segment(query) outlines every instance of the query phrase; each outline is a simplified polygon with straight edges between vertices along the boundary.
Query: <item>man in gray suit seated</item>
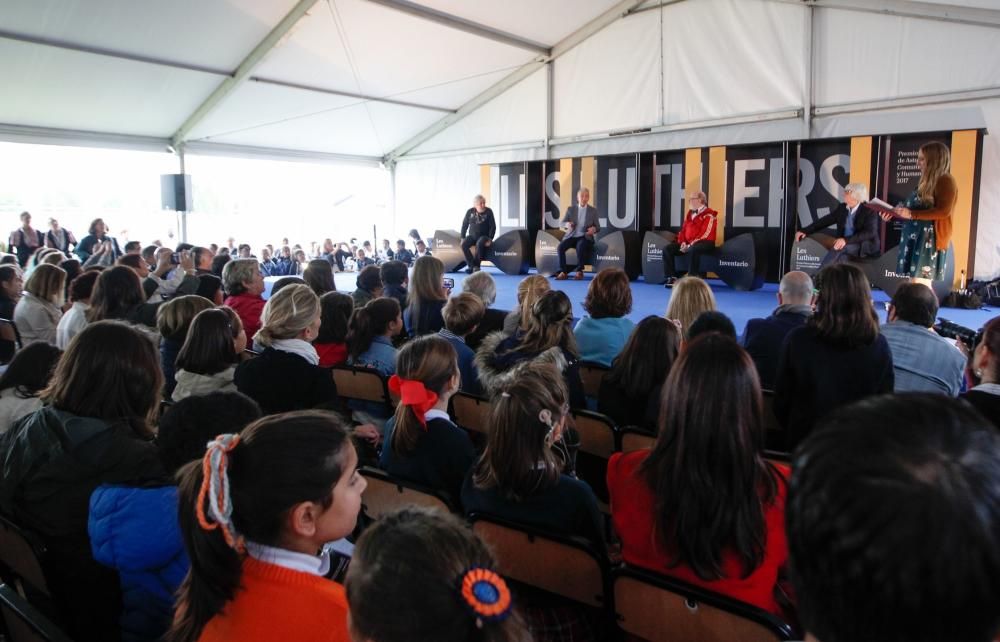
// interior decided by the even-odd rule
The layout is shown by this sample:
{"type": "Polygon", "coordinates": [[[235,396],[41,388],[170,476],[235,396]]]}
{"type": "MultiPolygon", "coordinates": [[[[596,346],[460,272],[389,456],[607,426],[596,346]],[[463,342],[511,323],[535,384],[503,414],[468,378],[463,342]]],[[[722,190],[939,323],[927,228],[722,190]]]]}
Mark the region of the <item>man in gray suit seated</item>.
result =
{"type": "Polygon", "coordinates": [[[582,280],[584,267],[594,248],[596,235],[600,228],[596,208],[589,206],[590,193],[588,189],[584,187],[577,192],[578,205],[568,207],[566,213],[561,222],[566,231],[557,249],[560,267],[555,279],[565,281],[568,277],[567,272],[566,253],[569,248],[574,247],[577,253],[576,280],[582,280]]]}

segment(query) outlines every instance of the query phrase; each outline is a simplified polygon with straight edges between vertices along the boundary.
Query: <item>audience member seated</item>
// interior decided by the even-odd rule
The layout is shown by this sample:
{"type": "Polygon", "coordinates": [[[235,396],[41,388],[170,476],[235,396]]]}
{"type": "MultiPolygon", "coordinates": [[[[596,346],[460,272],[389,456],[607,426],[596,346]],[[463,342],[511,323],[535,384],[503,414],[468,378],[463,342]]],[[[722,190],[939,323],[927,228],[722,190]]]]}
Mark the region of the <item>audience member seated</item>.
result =
{"type": "Polygon", "coordinates": [[[333,403],[338,396],[330,371],[319,366],[319,357],[311,342],[317,337],[321,321],[319,299],[307,285],[293,285],[285,288],[268,300],[261,316],[261,326],[255,342],[265,348],[260,356],[240,363],[233,377],[238,390],[257,401],[265,415],[318,407],[333,403]]]}
{"type": "Polygon", "coordinates": [[[225,298],[222,287],[222,282],[221,278],[213,274],[203,274],[198,276],[199,285],[194,294],[207,299],[217,306],[223,305],[225,298]]]}
{"type": "Polygon", "coordinates": [[[574,336],[570,326],[572,322],[572,305],[567,295],[560,291],[549,291],[536,301],[527,322],[527,330],[519,330],[509,337],[496,333],[486,338],[477,353],[476,364],[481,384],[488,395],[493,396],[500,390],[514,367],[523,362],[551,363],[560,374],[568,392],[568,400],[572,408],[586,408],[586,400],[579,369],[579,357],[574,336]]]}
{"type": "Polygon", "coordinates": [[[784,520],[787,469],[778,469],[763,458],[762,395],[753,361],[732,338],[712,333],[691,341],[674,366],[664,387],[658,436],[654,448],[611,456],[607,475],[613,523],[622,541],[622,556],[627,563],[668,575],[775,613],[781,612],[774,595],[780,572],[787,559],[784,520]]]}
{"type": "Polygon", "coordinates": [[[867,206],[868,196],[868,187],[863,183],[851,183],[844,188],[844,203],[839,205],[830,213],[795,233],[796,242],[809,235],[836,224],[835,242],[820,264],[821,268],[834,263],[847,261],[852,257],[876,257],[880,255],[879,222],[879,215],[867,206]]]}
{"type": "Polygon", "coordinates": [[[788,332],[805,324],[813,314],[814,290],[812,279],[805,272],[793,271],[782,277],[777,295],[778,306],[769,317],[749,319],[742,335],[742,344],[754,361],[763,389],[773,390],[776,377],[777,362],[782,344],[788,332]]]}
{"type": "Polygon", "coordinates": [[[806,640],[833,642],[993,642],[1000,633],[1000,478],[1000,440],[994,427],[957,401],[940,396],[906,394],[871,398],[831,414],[796,452],[789,494],[787,525],[793,583],[806,640]]]}
{"type": "Polygon", "coordinates": [[[735,327],[733,323],[729,317],[720,311],[707,311],[699,315],[691,325],[688,334],[688,341],[692,341],[699,336],[706,334],[713,333],[721,334],[735,340],[737,339],[735,327]]]}
{"type": "MultiPolygon", "coordinates": [[[[150,334],[149,329],[157,329],[157,315],[160,308],[164,303],[147,303],[138,277],[132,269],[124,266],[115,266],[101,272],[93,289],[90,308],[87,314],[88,322],[111,319],[120,320],[143,327],[139,328],[150,334]]],[[[193,288],[197,288],[197,277],[187,276],[194,284],[193,288]]]]}
{"type": "Polygon", "coordinates": [[[551,290],[551,285],[546,277],[537,274],[525,277],[519,284],[517,291],[517,308],[508,313],[504,320],[503,327],[503,334],[512,335],[519,329],[527,330],[527,319],[530,318],[532,308],[540,297],[551,290]]]}
{"type": "Polygon", "coordinates": [[[66,282],[65,298],[69,300],[69,287],[74,279],[83,273],[80,262],[77,259],[74,258],[70,259],[65,259],[57,265],[61,268],[67,273],[66,282]]]}
{"type": "MultiPolygon", "coordinates": [[[[231,308],[239,315],[246,333],[249,340],[253,342],[261,325],[261,316],[266,302],[262,297],[265,287],[258,263],[252,259],[238,259],[227,263],[223,271],[223,278],[224,286],[227,296],[224,303],[231,308]]],[[[272,287],[271,297],[275,296],[275,291],[272,287]]]]}
{"type": "Polygon", "coordinates": [[[317,296],[321,297],[326,293],[332,291],[336,291],[336,287],[331,264],[327,261],[323,259],[315,259],[309,261],[302,275],[304,281],[314,292],[317,296]]]}
{"type": "Polygon", "coordinates": [[[0,266],[0,319],[5,319],[9,321],[13,321],[16,303],[21,299],[23,292],[23,278],[22,273],[16,264],[7,263],[0,266]]]}
{"type": "Polygon", "coordinates": [[[5,433],[18,420],[42,407],[42,402],[38,395],[47,387],[61,355],[62,351],[48,343],[37,342],[25,347],[16,354],[0,378],[0,434],[5,433]]]}
{"type": "Polygon", "coordinates": [[[495,302],[496,296],[496,283],[493,277],[488,273],[480,270],[465,278],[462,283],[462,291],[477,295],[485,306],[484,316],[474,331],[465,337],[466,343],[472,351],[476,351],[485,337],[489,334],[503,329],[504,321],[509,312],[502,310],[498,310],[491,307],[495,302]]]}
{"type": "Polygon", "coordinates": [[[485,309],[480,298],[470,293],[461,293],[449,299],[441,312],[446,326],[438,334],[451,343],[457,354],[459,370],[461,374],[461,391],[479,395],[482,391],[475,363],[475,353],[466,343],[466,337],[477,328],[483,317],[485,309]]]}
{"type": "Polygon", "coordinates": [[[64,303],[66,272],[60,268],[50,264],[42,264],[33,271],[26,281],[24,295],[17,303],[13,318],[24,346],[37,341],[56,345],[56,329],[62,315],[62,307],[64,303]]]}
{"type": "Polygon", "coordinates": [[[354,307],[359,308],[363,307],[371,300],[381,297],[383,293],[383,286],[379,268],[373,265],[369,265],[359,271],[356,281],[356,288],[351,296],[354,302],[354,307]]]}
{"type": "Polygon", "coordinates": [[[679,279],[673,286],[667,309],[665,315],[668,319],[677,321],[680,325],[684,338],[687,339],[689,330],[695,319],[704,312],[717,310],[715,298],[711,289],[703,279],[691,276],[686,276],[679,279]]]}
{"type": "Polygon", "coordinates": [[[45,576],[70,638],[82,640],[117,640],[120,599],[117,573],[93,560],[87,530],[89,496],[99,484],[158,478],[163,474],[153,441],[154,432],[147,423],[157,412],[162,376],[153,344],[142,334],[125,323],[107,321],[91,323],[71,342],[41,398],[46,405],[17,422],[0,440],[3,463],[0,472],[0,510],[21,526],[39,535],[47,550],[43,560],[45,576]]]}
{"type": "Polygon", "coordinates": [[[444,271],[443,262],[427,253],[415,261],[409,294],[408,304],[404,314],[406,329],[410,336],[418,336],[436,333],[445,326],[441,312],[451,290],[446,288],[443,283],[444,271]]]}
{"type": "Polygon", "coordinates": [[[277,279],[272,285],[269,298],[274,296],[282,289],[288,286],[295,285],[305,284],[304,280],[298,276],[284,276],[284,277],[277,279]]]}
{"type": "Polygon", "coordinates": [[[994,317],[983,328],[981,338],[969,361],[970,378],[974,386],[960,396],[1000,428],[1000,317],[994,317]]]}
{"type": "Polygon", "coordinates": [[[881,326],[880,332],[887,340],[892,356],[894,371],[894,388],[895,392],[922,391],[957,396],[961,390],[967,360],[953,340],[947,340],[932,330],[937,318],[938,304],[937,297],[931,289],[924,284],[914,282],[901,284],[894,294],[887,315],[888,323],[881,326]]]}
{"type": "Polygon", "coordinates": [[[402,262],[408,266],[412,266],[414,259],[413,253],[407,248],[404,240],[397,240],[397,248],[394,254],[394,259],[402,262]]]}
{"type": "Polygon", "coordinates": [[[634,327],[634,323],[625,316],[632,311],[632,294],[628,276],[624,271],[618,268],[610,268],[599,271],[590,284],[583,306],[588,314],[579,321],[574,329],[581,360],[609,366],[625,345],[634,327]]]}
{"type": "Polygon", "coordinates": [[[223,392],[237,391],[233,381],[236,365],[241,361],[240,356],[246,348],[247,340],[240,319],[232,309],[224,306],[218,309],[210,309],[199,312],[192,322],[176,361],[176,385],[170,397],[176,402],[190,396],[198,396],[218,391],[223,392]]]}
{"type": "Polygon", "coordinates": [[[455,351],[449,342],[439,337],[431,335],[411,340],[400,349],[397,359],[397,372],[389,381],[390,390],[401,398],[394,415],[385,426],[385,442],[378,465],[391,474],[434,489],[446,495],[457,505],[464,478],[474,462],[476,454],[468,434],[449,419],[448,410],[450,399],[459,390],[460,380],[455,351]]]}
{"type": "Polygon", "coordinates": [[[564,534],[584,537],[603,549],[603,522],[594,493],[586,483],[562,473],[568,457],[563,435],[567,428],[569,408],[567,391],[554,367],[545,363],[526,363],[517,367],[493,397],[487,424],[488,439],[486,449],[465,480],[461,496],[462,504],[466,513],[480,512],[564,534]]]}
{"type": "MultiPolygon", "coordinates": [[[[221,435],[210,445],[202,462],[193,462],[182,468],[179,489],[180,528],[192,566],[179,591],[177,613],[166,639],[176,642],[228,642],[234,640],[295,640],[299,642],[349,642],[347,604],[342,586],[324,577],[330,570],[330,558],[323,546],[349,535],[355,528],[366,480],[357,473],[358,456],[345,429],[333,413],[301,412],[260,419],[238,434],[221,435]],[[208,489],[225,488],[226,494],[205,498],[208,489]]],[[[268,334],[267,309],[262,333],[268,334]]]]}
{"type": "Polygon", "coordinates": [[[681,343],[681,333],[675,324],[661,317],[648,316],[638,324],[621,352],[612,363],[611,369],[602,379],[598,397],[598,411],[608,416],[620,427],[633,426],[655,432],[659,415],[660,398],[663,385],[678,355],[681,343]]]}
{"type": "Polygon", "coordinates": [[[213,308],[211,301],[195,295],[186,295],[171,299],[163,304],[157,312],[157,328],[161,336],[159,346],[161,367],[164,374],[164,398],[170,399],[176,383],[176,363],[177,357],[185,342],[191,324],[196,315],[202,311],[213,308]]]}
{"type": "Polygon", "coordinates": [[[785,429],[786,446],[789,452],[810,432],[817,421],[836,408],[870,395],[892,392],[894,385],[893,362],[888,342],[879,332],[878,318],[874,310],[868,280],[860,268],[848,263],[838,263],[825,268],[819,273],[820,288],[815,313],[805,325],[791,331],[786,337],[780,353],[776,378],[774,408],[776,416],[785,429]]]}
{"type": "Polygon", "coordinates": [[[396,348],[392,345],[392,338],[401,331],[403,323],[400,308],[395,299],[387,298],[380,298],[371,301],[363,307],[355,310],[350,320],[350,329],[347,336],[349,351],[348,364],[372,368],[387,377],[395,373],[396,348]]]}
{"type": "Polygon", "coordinates": [[[400,306],[401,310],[406,308],[407,304],[408,290],[408,269],[406,264],[401,261],[390,259],[382,264],[379,269],[380,277],[383,285],[382,296],[396,299],[400,306]]]}
{"type": "Polygon", "coordinates": [[[489,642],[527,642],[532,639],[517,612],[516,605],[509,601],[510,589],[496,570],[498,565],[488,546],[457,518],[446,513],[413,507],[384,517],[366,530],[357,543],[345,583],[350,612],[350,628],[353,639],[374,642],[411,642],[418,640],[441,642],[467,642],[474,639],[489,642]],[[494,606],[464,587],[487,581],[501,602],[497,614],[485,609],[494,606]]]}
{"type": "Polygon", "coordinates": [[[94,559],[119,573],[123,604],[120,622],[123,642],[142,642],[161,639],[172,622],[175,595],[189,568],[177,518],[177,497],[176,474],[186,463],[202,459],[206,444],[222,433],[238,432],[262,415],[258,405],[243,394],[215,392],[200,396],[188,397],[170,407],[160,420],[157,432],[157,451],[165,473],[160,481],[139,486],[118,484],[99,486],[90,497],[88,528],[94,559]]]}
{"type": "Polygon", "coordinates": [[[313,344],[320,358],[319,365],[323,367],[330,367],[346,363],[349,353],[347,341],[350,319],[354,309],[353,299],[349,295],[334,291],[330,291],[320,297],[321,315],[321,324],[318,335],[313,344]]]}
{"type": "MultiPolygon", "coordinates": [[[[221,278],[226,264],[228,264],[232,259],[239,258],[225,254],[219,254],[211,258],[210,268],[208,271],[210,274],[221,278]]],[[[205,273],[199,270],[200,275],[205,273]]]]}
{"type": "Polygon", "coordinates": [[[195,294],[200,286],[200,276],[197,280],[186,278],[190,274],[199,275],[194,268],[194,262],[189,251],[182,251],[176,254],[178,263],[174,263],[175,253],[168,248],[159,248],[155,254],[155,265],[151,269],[142,257],[129,258],[136,255],[126,255],[118,262],[134,269],[142,281],[142,287],[148,303],[157,303],[178,295],[195,294]]]}
{"type": "Polygon", "coordinates": [[[90,305],[90,300],[98,275],[97,271],[88,271],[77,276],[70,284],[68,289],[71,306],[60,318],[56,331],[56,338],[55,345],[62,350],[66,349],[69,343],[87,324],[86,315],[90,305]]]}

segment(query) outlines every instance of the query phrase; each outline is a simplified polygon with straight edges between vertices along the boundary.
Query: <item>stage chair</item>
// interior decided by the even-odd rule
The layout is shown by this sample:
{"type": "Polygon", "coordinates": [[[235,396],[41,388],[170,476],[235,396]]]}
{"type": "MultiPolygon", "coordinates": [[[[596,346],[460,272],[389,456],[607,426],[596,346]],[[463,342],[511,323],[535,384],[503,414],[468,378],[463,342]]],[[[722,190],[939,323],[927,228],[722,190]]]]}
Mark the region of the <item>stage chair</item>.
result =
{"type": "Polygon", "coordinates": [[[793,639],[795,633],[789,625],[770,613],[758,608],[680,581],[644,570],[624,565],[612,571],[613,595],[618,625],[626,633],[654,642],[773,642],[793,639]]]}
{"type": "Polygon", "coordinates": [[[454,501],[445,494],[408,481],[393,477],[384,471],[369,467],[363,467],[358,471],[366,478],[367,486],[362,496],[363,513],[370,519],[377,520],[386,514],[407,507],[415,506],[438,509],[447,512],[453,512],[454,501]]]}
{"type": "Polygon", "coordinates": [[[390,397],[386,379],[377,371],[370,368],[342,365],[331,368],[338,395],[344,399],[380,403],[384,404],[391,410],[394,406],[390,397]]]}
{"type": "Polygon", "coordinates": [[[588,606],[604,609],[610,606],[608,586],[608,562],[591,543],[580,537],[570,537],[547,532],[536,528],[520,525],[489,515],[474,513],[469,517],[474,531],[488,544],[498,560],[498,572],[510,580],[546,591],[588,606]]]}
{"type": "Polygon", "coordinates": [[[601,382],[604,376],[609,372],[610,368],[602,364],[588,361],[580,361],[580,374],[586,396],[595,399],[598,397],[601,382]]]}
{"type": "Polygon", "coordinates": [[[462,392],[458,392],[451,399],[452,410],[451,414],[458,426],[468,431],[484,435],[488,435],[487,422],[488,416],[491,408],[489,398],[462,392]]]}
{"type": "Polygon", "coordinates": [[[14,589],[3,583],[0,587],[0,608],[7,631],[7,635],[5,639],[9,642],[72,642],[69,637],[36,609],[14,589]]]}
{"type": "Polygon", "coordinates": [[[50,594],[40,560],[45,554],[45,548],[37,539],[7,518],[0,516],[0,562],[14,573],[14,584],[21,596],[27,597],[29,591],[50,598],[50,594]]]}
{"type": "Polygon", "coordinates": [[[650,449],[655,445],[656,439],[656,435],[648,431],[635,427],[627,427],[621,431],[621,440],[620,452],[625,453],[633,452],[637,450],[650,449]]]}

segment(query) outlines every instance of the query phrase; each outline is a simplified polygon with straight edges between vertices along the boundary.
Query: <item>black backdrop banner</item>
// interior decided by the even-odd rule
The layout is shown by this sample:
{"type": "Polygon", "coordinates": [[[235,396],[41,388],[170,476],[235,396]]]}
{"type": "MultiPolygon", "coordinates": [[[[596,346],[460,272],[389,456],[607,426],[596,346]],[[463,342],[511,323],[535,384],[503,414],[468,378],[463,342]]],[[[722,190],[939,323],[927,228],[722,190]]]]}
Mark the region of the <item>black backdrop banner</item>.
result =
{"type": "Polygon", "coordinates": [[[731,238],[744,233],[752,233],[757,243],[757,262],[766,262],[765,278],[769,281],[780,280],[782,264],[782,237],[785,220],[785,191],[786,143],[773,144],[726,148],[727,196],[727,206],[725,214],[725,238],[731,238]]]}

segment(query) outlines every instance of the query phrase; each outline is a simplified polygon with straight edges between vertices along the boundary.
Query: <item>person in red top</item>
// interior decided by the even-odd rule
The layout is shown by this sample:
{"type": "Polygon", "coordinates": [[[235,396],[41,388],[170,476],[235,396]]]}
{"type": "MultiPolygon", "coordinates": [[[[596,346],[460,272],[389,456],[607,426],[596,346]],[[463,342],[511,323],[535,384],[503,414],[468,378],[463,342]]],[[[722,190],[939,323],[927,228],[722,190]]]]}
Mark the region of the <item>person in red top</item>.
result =
{"type": "Polygon", "coordinates": [[[657,442],[653,448],[612,455],[606,474],[613,524],[622,542],[622,553],[625,563],[657,572],[781,615],[775,594],[780,572],[788,557],[784,525],[787,468],[774,466],[763,458],[762,398],[758,377],[751,358],[732,338],[711,332],[692,341],[672,369],[664,387],[657,442]]]}
{"type": "Polygon", "coordinates": [[[264,417],[237,434],[222,434],[209,444],[203,460],[190,463],[181,470],[178,502],[180,526],[191,567],[180,589],[174,622],[164,639],[170,642],[271,642],[284,639],[299,642],[349,642],[347,601],[343,586],[325,577],[332,565],[323,545],[343,538],[354,531],[366,482],[357,472],[358,456],[344,427],[332,412],[302,411],[264,417]]]}
{"type": "Polygon", "coordinates": [[[235,311],[242,321],[247,338],[252,342],[261,325],[261,315],[266,302],[261,296],[264,291],[264,283],[258,262],[254,259],[236,259],[226,263],[223,272],[223,282],[227,297],[223,303],[235,311]]]}
{"type": "Polygon", "coordinates": [[[313,343],[319,357],[319,366],[324,367],[330,367],[346,363],[349,353],[348,346],[346,340],[349,328],[349,321],[355,305],[351,296],[340,292],[332,291],[324,294],[320,297],[321,317],[321,324],[317,338],[313,343]]]}
{"type": "Polygon", "coordinates": [[[667,277],[666,287],[671,287],[677,278],[674,260],[678,254],[688,254],[690,258],[689,275],[704,277],[704,273],[700,269],[700,259],[703,254],[714,251],[715,247],[718,212],[707,207],[705,192],[697,191],[687,195],[690,206],[681,229],[677,235],[676,241],[667,245],[664,249],[663,258],[664,272],[667,277]]]}

